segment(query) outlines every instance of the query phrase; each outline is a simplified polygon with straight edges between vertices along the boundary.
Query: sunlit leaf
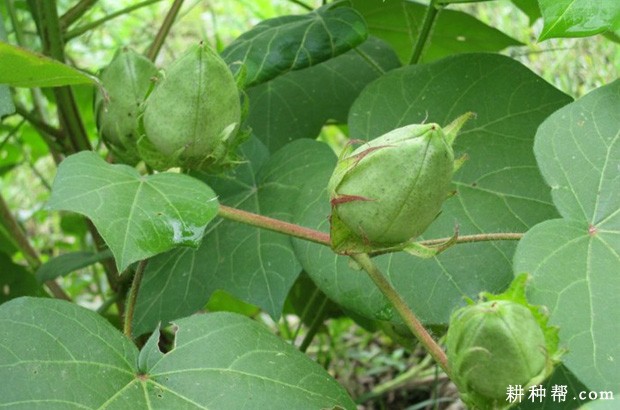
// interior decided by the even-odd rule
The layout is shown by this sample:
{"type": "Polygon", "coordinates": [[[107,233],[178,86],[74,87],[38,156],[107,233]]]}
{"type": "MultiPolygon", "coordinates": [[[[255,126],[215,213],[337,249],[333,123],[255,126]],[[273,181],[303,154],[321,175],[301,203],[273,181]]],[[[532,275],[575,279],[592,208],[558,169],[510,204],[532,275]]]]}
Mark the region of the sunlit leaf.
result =
{"type": "Polygon", "coordinates": [[[87,83],[96,84],[97,80],[95,77],[52,59],[25,49],[8,44],[0,40],[0,84],[7,84],[16,87],[54,87],[75,84],[82,84],[87,83]]]}
{"type": "Polygon", "coordinates": [[[287,72],[312,66],[343,53],[363,42],[367,36],[366,25],[362,16],[343,2],[333,2],[305,15],[292,15],[279,17],[263,21],[231,43],[222,53],[222,57],[236,71],[242,62],[245,67],[246,87],[252,86],[269,80],[287,72]]]}
{"type": "Polygon", "coordinates": [[[620,322],[612,312],[620,312],[620,188],[620,80],[609,85],[602,87],[551,115],[541,126],[536,135],[535,151],[537,160],[546,181],[551,186],[553,201],[563,218],[544,222],[532,228],[520,242],[515,258],[515,272],[530,272],[533,276],[529,289],[531,303],[546,305],[550,311],[551,322],[560,326],[560,339],[569,350],[563,362],[576,376],[592,390],[612,390],[620,383],[617,360],[620,356],[618,337],[620,333],[620,322]]]}
{"type": "Polygon", "coordinates": [[[49,203],[51,209],[77,212],[90,218],[114,255],[118,269],[122,271],[133,262],[153,256],[180,245],[197,247],[208,224],[217,213],[218,204],[214,193],[207,185],[189,176],[175,173],[162,173],[142,177],[134,168],[124,165],[110,165],[93,152],[82,152],[66,158],[59,167],[49,203]]]}

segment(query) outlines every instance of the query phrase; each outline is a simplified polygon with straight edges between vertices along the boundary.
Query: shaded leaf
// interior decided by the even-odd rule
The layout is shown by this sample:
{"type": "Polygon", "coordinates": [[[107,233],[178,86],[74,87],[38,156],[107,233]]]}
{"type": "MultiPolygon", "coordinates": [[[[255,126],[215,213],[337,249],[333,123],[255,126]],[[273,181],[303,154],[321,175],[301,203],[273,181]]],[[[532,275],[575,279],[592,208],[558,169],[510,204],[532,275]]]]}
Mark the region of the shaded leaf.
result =
{"type": "Polygon", "coordinates": [[[544,222],[529,230],[520,243],[515,256],[515,272],[530,272],[533,277],[529,287],[529,297],[532,303],[546,305],[550,311],[550,322],[560,327],[560,340],[569,348],[563,363],[592,390],[611,390],[620,384],[620,374],[614,359],[620,357],[620,345],[618,339],[620,323],[612,312],[620,312],[620,269],[620,171],[620,80],[598,89],[550,116],[541,126],[536,135],[535,153],[541,170],[552,191],[553,201],[563,218],[544,222]]]}
{"type": "Polygon", "coordinates": [[[544,21],[544,26],[538,40],[542,40],[557,37],[581,37],[594,35],[609,30],[615,30],[620,29],[620,2],[615,0],[539,0],[538,1],[544,21]]]}
{"type": "Polygon", "coordinates": [[[11,258],[3,253],[0,253],[0,304],[4,303],[12,299],[22,296],[46,296],[45,292],[37,282],[33,274],[23,267],[12,262],[11,258]]]}
{"type": "Polygon", "coordinates": [[[39,267],[36,273],[36,277],[39,282],[40,283],[57,278],[57,277],[64,276],[76,270],[83,268],[112,257],[112,253],[109,249],[99,253],[86,251],[68,253],[54,257],[39,267]]]}
{"type": "Polygon", "coordinates": [[[13,46],[0,40],[0,60],[3,62],[0,65],[0,84],[8,84],[15,87],[54,87],[75,84],[83,84],[85,83],[96,84],[98,80],[94,77],[69,66],[47,57],[19,47],[13,46]]]}
{"type": "Polygon", "coordinates": [[[104,319],[93,312],[64,301],[26,298],[21,298],[0,306],[0,376],[4,382],[0,386],[0,405],[27,408],[84,408],[181,409],[209,408],[226,409],[261,408],[278,409],[307,409],[330,408],[337,405],[354,410],[355,406],[342,387],[318,365],[272,334],[261,325],[242,316],[228,313],[217,313],[181,319],[175,323],[176,335],[173,349],[165,355],[157,349],[157,334],[153,335],[141,351],[104,319]]]}
{"type": "MultiPolygon", "coordinates": [[[[443,204],[443,212],[420,239],[446,238],[452,236],[455,224],[459,225],[461,235],[495,232],[523,232],[541,221],[557,216],[547,187],[540,176],[532,150],[536,128],[550,113],[569,102],[570,98],[546,83],[518,62],[506,57],[488,54],[457,55],[431,64],[404,67],[393,71],[366,87],[352,108],[349,117],[349,130],[353,138],[374,138],[400,126],[427,121],[445,125],[466,112],[475,112],[478,116],[466,124],[455,143],[455,158],[467,153],[469,159],[454,176],[454,188],[458,193],[443,204]]],[[[446,324],[453,308],[464,303],[464,297],[475,298],[480,291],[500,292],[512,279],[511,260],[516,244],[510,241],[460,244],[431,259],[420,259],[402,253],[379,256],[375,260],[419,317],[427,324],[446,324]]],[[[332,299],[344,307],[371,318],[399,321],[391,307],[363,272],[351,270],[347,258],[335,256],[330,249],[301,241],[294,241],[296,252],[304,268],[319,287],[332,299]]],[[[328,233],[329,200],[325,189],[332,169],[324,169],[305,185],[297,201],[296,222],[328,233]]]]}
{"type": "Polygon", "coordinates": [[[542,16],[540,10],[539,6],[538,1],[534,0],[512,0],[513,4],[519,8],[522,12],[528,16],[530,25],[533,25],[536,21],[536,20],[542,16]]]}
{"type": "Polygon", "coordinates": [[[311,68],[285,74],[271,81],[249,89],[248,92],[250,107],[247,123],[252,129],[255,135],[273,152],[292,140],[302,138],[316,138],[325,122],[332,119],[342,123],[346,122],[349,109],[355,99],[367,84],[381,76],[383,72],[400,66],[398,59],[391,48],[385,43],[375,38],[370,38],[356,49],[311,68]]]}
{"type": "Polygon", "coordinates": [[[239,70],[241,62],[246,67],[246,88],[264,82],[290,71],[297,70],[312,66],[348,51],[364,41],[367,36],[366,25],[363,18],[352,8],[345,6],[346,2],[333,2],[304,15],[290,15],[264,20],[232,42],[229,46],[222,51],[222,58],[235,70],[239,70]]]}
{"type": "MultiPolygon", "coordinates": [[[[499,51],[507,47],[522,44],[498,30],[488,26],[467,13],[453,10],[441,10],[436,19],[434,27],[421,58],[421,62],[429,62],[454,54],[472,52],[492,52],[499,51]]],[[[383,1],[367,0],[352,0],[353,7],[363,15],[368,24],[370,34],[378,37],[388,42],[395,50],[403,63],[408,63],[422,26],[427,6],[406,0],[387,0],[383,1]]]]}
{"type": "Polygon", "coordinates": [[[207,224],[216,215],[218,206],[215,195],[209,187],[197,180],[186,175],[171,173],[142,176],[133,168],[125,165],[110,165],[93,152],[82,152],[69,157],[60,164],[52,189],[52,194],[48,205],[51,209],[77,212],[90,218],[114,255],[120,272],[132,263],[166,251],[180,245],[198,247],[207,224]]]}
{"type": "MultiPolygon", "coordinates": [[[[280,316],[286,296],[301,270],[294,253],[288,236],[260,229],[230,220],[216,219],[204,238],[199,250],[179,249],[159,256],[148,265],[138,298],[134,327],[136,334],[151,330],[159,322],[190,314],[203,307],[214,290],[222,289],[243,301],[259,306],[276,319],[280,316]]],[[[243,155],[251,161],[236,169],[234,173],[213,177],[207,177],[207,181],[219,195],[222,204],[286,221],[292,218],[292,198],[296,197],[303,182],[324,166],[325,158],[330,161],[333,155],[327,145],[309,140],[294,141],[268,159],[265,147],[256,140],[251,140],[243,146],[243,155]]]]}
{"type": "MultiPolygon", "coordinates": [[[[11,94],[8,86],[4,85],[0,85],[0,119],[5,116],[11,114],[15,112],[15,107],[13,103],[11,94]]],[[[0,41],[7,41],[6,33],[3,20],[4,19],[0,18],[0,41]]]]}

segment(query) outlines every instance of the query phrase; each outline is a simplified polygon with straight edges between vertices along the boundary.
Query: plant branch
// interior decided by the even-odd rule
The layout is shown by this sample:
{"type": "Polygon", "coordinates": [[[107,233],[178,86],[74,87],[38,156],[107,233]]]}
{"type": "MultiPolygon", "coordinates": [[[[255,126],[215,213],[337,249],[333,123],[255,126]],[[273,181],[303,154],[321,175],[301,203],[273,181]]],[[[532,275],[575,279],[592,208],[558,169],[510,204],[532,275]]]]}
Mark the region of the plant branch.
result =
{"type": "MultiPolygon", "coordinates": [[[[30,243],[25,233],[11,212],[6,202],[0,193],[0,218],[6,228],[9,232],[14,243],[23,254],[26,261],[33,271],[34,270],[38,269],[42,263],[37,252],[30,243]]],[[[55,281],[51,280],[44,282],[54,297],[70,301],[71,299],[55,281]]]]}
{"type": "Polygon", "coordinates": [[[315,10],[312,7],[304,3],[303,1],[299,0],[289,0],[290,2],[295,4],[305,9],[306,10],[311,11],[315,10]]]}
{"type": "Polygon", "coordinates": [[[435,341],[421,323],[417,317],[410,309],[401,296],[388,280],[373,262],[368,254],[357,254],[350,257],[359,264],[364,269],[381,292],[390,302],[399,314],[409,329],[446,373],[450,376],[450,370],[448,366],[447,357],[444,351],[435,341]]]}
{"type": "Polygon", "coordinates": [[[148,6],[152,4],[159,2],[163,0],[148,0],[130,6],[109,14],[102,18],[92,22],[85,24],[81,25],[74,29],[67,32],[64,36],[64,40],[68,41],[83,34],[84,33],[97,27],[115,18],[129,13],[140,8],[148,6]]]}
{"type": "MultiPolygon", "coordinates": [[[[223,218],[295,237],[323,245],[331,247],[331,243],[329,234],[295,224],[226,206],[220,204],[218,215],[223,218]]],[[[454,241],[457,243],[465,243],[506,240],[519,240],[523,237],[524,233],[486,233],[482,234],[477,234],[460,236],[454,241]]],[[[422,245],[429,246],[442,244],[453,238],[447,237],[443,238],[425,240],[418,242],[422,245]]]]}
{"type": "Polygon", "coordinates": [[[81,0],[75,5],[62,15],[59,20],[59,24],[62,31],[64,31],[81,17],[96,4],[98,0],[81,0]]]}
{"type": "Polygon", "coordinates": [[[36,115],[31,113],[18,103],[15,104],[16,112],[19,115],[36,129],[48,147],[55,163],[58,165],[62,160],[63,158],[62,152],[66,151],[69,148],[63,146],[62,142],[67,141],[62,131],[54,127],[39,119],[36,115]]]}
{"type": "Polygon", "coordinates": [[[430,37],[431,32],[441,7],[436,4],[436,0],[431,0],[426,12],[421,29],[420,29],[409,63],[411,65],[418,63],[422,55],[422,53],[430,37]]]}
{"type": "Polygon", "coordinates": [[[134,316],[136,303],[138,294],[144,271],[145,271],[148,259],[140,261],[136,270],[129,293],[126,305],[124,320],[123,332],[128,338],[132,339],[132,324],[134,316]]]}
{"type": "MultiPolygon", "coordinates": [[[[524,233],[485,233],[481,234],[477,234],[460,236],[456,238],[455,243],[462,243],[483,242],[488,241],[511,240],[520,240],[524,235],[524,233]]],[[[428,246],[438,245],[446,242],[452,238],[440,238],[438,239],[433,239],[420,241],[419,243],[423,245],[428,246]]]]}
{"type": "Polygon", "coordinates": [[[328,234],[298,225],[286,222],[276,219],[237,209],[220,205],[218,215],[223,218],[239,222],[280,233],[317,243],[327,246],[331,246],[330,238],[328,234]]]}
{"type": "Polygon", "coordinates": [[[323,299],[321,303],[312,320],[310,327],[303,340],[299,348],[302,353],[305,353],[307,349],[310,345],[315,336],[318,332],[323,324],[326,314],[326,307],[328,302],[328,298],[323,295],[323,299]]]}
{"type": "Polygon", "coordinates": [[[154,62],[161,49],[166,38],[177,16],[182,5],[184,0],[175,0],[171,7],[166,16],[153,42],[145,54],[147,58],[154,62]]]}
{"type": "Polygon", "coordinates": [[[19,104],[16,104],[16,113],[22,117],[41,133],[54,138],[51,142],[55,145],[55,148],[60,148],[57,142],[62,140],[66,137],[61,130],[50,125],[36,117],[31,113],[23,106],[19,104]]]}

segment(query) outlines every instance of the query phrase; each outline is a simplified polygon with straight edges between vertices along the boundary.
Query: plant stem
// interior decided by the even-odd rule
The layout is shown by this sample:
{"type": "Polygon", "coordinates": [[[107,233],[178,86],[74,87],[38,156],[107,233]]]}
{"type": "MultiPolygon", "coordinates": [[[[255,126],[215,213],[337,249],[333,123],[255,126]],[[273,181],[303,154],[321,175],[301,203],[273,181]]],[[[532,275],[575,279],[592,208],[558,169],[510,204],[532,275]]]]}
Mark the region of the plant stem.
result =
{"type": "Polygon", "coordinates": [[[306,10],[311,11],[315,10],[312,7],[306,4],[300,0],[288,0],[291,2],[305,9],[306,10]]]}
{"type": "MultiPolygon", "coordinates": [[[[63,87],[55,87],[53,90],[58,108],[59,120],[62,127],[66,131],[71,143],[74,152],[92,149],[87,135],[71,88],[67,86],[63,87]]],[[[34,14],[38,19],[37,23],[44,49],[44,53],[61,62],[65,63],[64,44],[59,24],[56,4],[56,0],[37,0],[33,2],[36,6],[36,11],[34,14]]]]}
{"type": "Polygon", "coordinates": [[[331,246],[330,238],[328,234],[298,225],[286,222],[276,219],[237,209],[220,205],[218,215],[223,218],[243,223],[257,227],[273,231],[317,243],[327,246],[331,246]]]}
{"type": "Polygon", "coordinates": [[[435,341],[421,323],[417,317],[410,309],[400,295],[374,263],[368,254],[357,254],[351,256],[368,274],[371,279],[382,293],[390,302],[404,321],[407,327],[426,349],[429,353],[442,368],[449,377],[450,375],[450,369],[449,369],[446,355],[443,350],[435,341]]]}
{"type": "MultiPolygon", "coordinates": [[[[11,212],[8,205],[0,193],[0,220],[11,234],[11,238],[16,246],[23,254],[26,261],[33,271],[34,270],[38,269],[42,263],[37,252],[30,243],[25,233],[11,212]]],[[[44,282],[54,297],[70,301],[71,299],[57,283],[51,280],[44,282]]]]}
{"type": "MultiPolygon", "coordinates": [[[[483,242],[487,241],[510,240],[520,240],[524,235],[524,233],[485,233],[481,234],[477,234],[460,236],[456,239],[455,243],[462,243],[483,242]]],[[[436,245],[444,243],[451,238],[441,238],[439,239],[433,239],[420,241],[419,243],[423,245],[429,246],[436,245]]]]}
{"type": "Polygon", "coordinates": [[[140,286],[142,279],[148,260],[149,259],[147,259],[140,261],[136,270],[128,296],[124,318],[124,324],[123,329],[124,333],[128,338],[132,339],[132,324],[134,316],[135,311],[135,307],[140,286]]]}
{"type": "Polygon", "coordinates": [[[154,62],[161,49],[166,38],[182,5],[184,0],[175,0],[171,7],[166,16],[153,42],[145,54],[147,58],[154,62]]]}
{"type": "MultiPolygon", "coordinates": [[[[260,228],[265,229],[327,246],[331,246],[330,236],[326,233],[291,223],[230,207],[224,205],[220,205],[219,214],[220,217],[260,228]]],[[[487,233],[483,234],[477,234],[460,236],[456,239],[456,243],[465,243],[506,240],[519,240],[523,237],[524,233],[487,233]]],[[[452,238],[442,238],[425,240],[418,242],[426,246],[430,246],[444,243],[452,238]]]]}
{"type": "MultiPolygon", "coordinates": [[[[379,397],[390,391],[394,390],[404,385],[411,380],[416,379],[422,375],[425,370],[428,370],[429,363],[431,359],[431,355],[426,355],[417,365],[413,366],[404,372],[393,378],[383,383],[376,386],[370,391],[356,399],[356,403],[360,404],[372,399],[379,397]]],[[[433,366],[433,370],[437,367],[433,366]]]]}
{"type": "Polygon", "coordinates": [[[65,30],[74,23],[96,4],[98,0],[81,0],[75,5],[62,15],[59,20],[59,24],[61,28],[61,30],[65,30]]]}
{"type": "Polygon", "coordinates": [[[50,125],[44,122],[28,111],[25,107],[18,103],[15,107],[16,107],[16,113],[18,114],[31,124],[35,129],[41,133],[53,138],[50,142],[54,144],[54,148],[58,149],[62,147],[59,146],[59,141],[61,141],[66,137],[61,130],[50,125]]]}
{"type": "Polygon", "coordinates": [[[413,51],[409,64],[412,65],[418,63],[422,55],[424,48],[429,40],[432,29],[437,16],[440,10],[440,7],[436,5],[436,0],[431,0],[426,12],[423,22],[423,24],[418,34],[418,37],[414,46],[413,51]]]}
{"type": "Polygon", "coordinates": [[[325,296],[323,296],[323,300],[316,313],[313,318],[311,325],[300,346],[299,349],[301,352],[305,353],[307,349],[310,345],[315,336],[318,332],[324,320],[328,298],[325,296]]]}
{"type": "Polygon", "coordinates": [[[67,32],[64,36],[64,40],[68,41],[83,34],[84,33],[97,27],[103,24],[108,21],[120,16],[127,14],[137,9],[148,6],[152,4],[159,2],[163,0],[148,0],[130,6],[117,11],[110,14],[98,20],[94,21],[90,23],[84,24],[74,29],[67,32]]]}

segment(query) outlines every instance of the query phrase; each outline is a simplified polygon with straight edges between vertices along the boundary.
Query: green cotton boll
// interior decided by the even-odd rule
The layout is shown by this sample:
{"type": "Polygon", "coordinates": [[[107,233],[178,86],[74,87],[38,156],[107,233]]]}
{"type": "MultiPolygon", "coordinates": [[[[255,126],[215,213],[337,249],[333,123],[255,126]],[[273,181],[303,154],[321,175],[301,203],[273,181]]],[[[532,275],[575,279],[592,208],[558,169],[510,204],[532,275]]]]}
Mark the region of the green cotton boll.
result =
{"type": "Polygon", "coordinates": [[[148,98],[142,119],[146,140],[141,142],[139,147],[146,162],[155,157],[152,165],[157,169],[164,167],[177,166],[192,169],[206,169],[229,162],[239,141],[237,137],[241,118],[241,105],[240,94],[233,76],[225,62],[206,43],[192,47],[169,67],[148,98]]]}
{"type": "Polygon", "coordinates": [[[466,402],[476,408],[500,408],[506,405],[507,386],[522,386],[525,391],[530,386],[541,382],[547,376],[549,354],[546,347],[545,334],[538,321],[527,306],[508,300],[493,300],[461,308],[452,315],[447,336],[447,356],[453,379],[466,402]]]}
{"type": "MultiPolygon", "coordinates": [[[[396,129],[363,145],[344,158],[340,159],[329,185],[332,208],[332,237],[338,238],[343,225],[361,243],[370,244],[371,248],[387,247],[403,243],[422,234],[437,216],[448,194],[454,170],[454,154],[450,143],[439,125],[432,123],[411,125],[396,129]]],[[[337,244],[334,249],[346,252],[352,249],[339,249],[337,244]]]]}
{"type": "Polygon", "coordinates": [[[119,50],[115,55],[109,66],[104,69],[100,77],[106,94],[98,93],[95,102],[95,109],[97,116],[97,126],[102,139],[117,160],[133,165],[139,161],[137,142],[139,138],[139,124],[138,119],[141,107],[153,83],[153,79],[159,72],[151,61],[132,50],[124,48],[119,50]]]}

